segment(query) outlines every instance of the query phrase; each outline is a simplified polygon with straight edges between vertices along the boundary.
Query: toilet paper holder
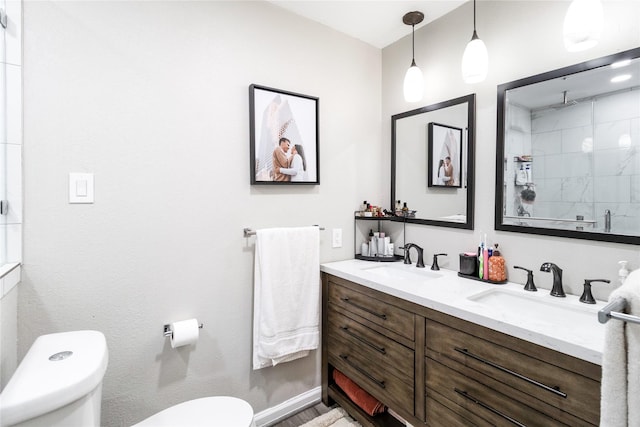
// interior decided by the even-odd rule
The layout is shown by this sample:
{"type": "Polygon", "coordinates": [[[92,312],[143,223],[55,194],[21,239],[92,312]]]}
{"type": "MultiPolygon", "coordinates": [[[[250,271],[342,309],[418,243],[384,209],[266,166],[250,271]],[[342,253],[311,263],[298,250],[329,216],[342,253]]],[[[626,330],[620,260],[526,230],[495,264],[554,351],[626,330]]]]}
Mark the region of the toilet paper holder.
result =
{"type": "MultiPolygon", "coordinates": [[[[172,329],[170,324],[165,324],[163,327],[163,335],[166,337],[171,337],[173,333],[172,329]]],[[[198,326],[199,329],[203,329],[203,323],[200,323],[198,326]]]]}

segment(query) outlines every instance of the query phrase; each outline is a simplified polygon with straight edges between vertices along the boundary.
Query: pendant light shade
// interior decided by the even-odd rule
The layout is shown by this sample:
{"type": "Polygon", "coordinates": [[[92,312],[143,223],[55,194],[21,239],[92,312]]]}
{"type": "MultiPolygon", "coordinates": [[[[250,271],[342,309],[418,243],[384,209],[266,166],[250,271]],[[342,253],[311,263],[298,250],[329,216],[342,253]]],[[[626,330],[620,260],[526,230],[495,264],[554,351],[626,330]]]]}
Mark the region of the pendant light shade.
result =
{"type": "Polygon", "coordinates": [[[410,102],[417,102],[421,100],[424,92],[424,80],[422,72],[415,62],[415,25],[423,21],[424,17],[423,13],[416,11],[404,14],[403,21],[404,23],[412,26],[412,61],[410,66],[405,75],[403,89],[405,101],[410,102]]]}
{"type": "Polygon", "coordinates": [[[404,97],[407,102],[417,102],[421,100],[423,95],[424,87],[424,82],[423,75],[419,67],[415,63],[413,60],[410,67],[407,71],[405,75],[403,88],[404,90],[404,97]]]}
{"type": "Polygon", "coordinates": [[[487,49],[483,41],[478,36],[476,30],[476,5],[474,0],[474,29],[472,37],[465,49],[462,59],[462,72],[463,80],[468,84],[472,84],[482,82],[486,78],[488,71],[488,54],[487,49]]]}
{"type": "Polygon", "coordinates": [[[570,5],[565,16],[563,28],[564,43],[567,51],[574,52],[586,50],[596,45],[601,35],[603,26],[603,8],[600,0],[573,0],[570,5]]]}

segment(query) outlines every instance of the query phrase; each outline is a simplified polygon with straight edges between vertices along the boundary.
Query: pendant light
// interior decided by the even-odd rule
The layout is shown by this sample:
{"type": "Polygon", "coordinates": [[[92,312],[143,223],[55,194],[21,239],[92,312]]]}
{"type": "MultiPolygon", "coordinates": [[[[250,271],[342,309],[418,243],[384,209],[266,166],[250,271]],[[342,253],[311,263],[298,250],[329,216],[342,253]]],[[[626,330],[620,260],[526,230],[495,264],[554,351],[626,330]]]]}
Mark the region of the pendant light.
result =
{"type": "Polygon", "coordinates": [[[472,37],[470,41],[467,45],[463,54],[462,61],[462,72],[463,80],[468,84],[478,83],[482,81],[486,78],[488,70],[488,55],[486,47],[483,41],[478,36],[476,30],[476,1],[474,0],[473,5],[474,10],[473,14],[474,24],[474,28],[472,37]]]}
{"type": "Polygon", "coordinates": [[[567,51],[572,52],[582,51],[591,48],[597,44],[601,34],[603,26],[603,8],[600,0],[573,0],[570,5],[565,16],[563,28],[564,43],[567,51]]]}
{"type": "Polygon", "coordinates": [[[415,63],[415,25],[421,23],[424,18],[424,13],[417,11],[413,11],[404,15],[403,20],[404,24],[412,26],[412,60],[411,65],[405,76],[403,88],[404,90],[404,97],[407,102],[416,102],[422,99],[424,88],[424,81],[422,73],[415,63]]]}

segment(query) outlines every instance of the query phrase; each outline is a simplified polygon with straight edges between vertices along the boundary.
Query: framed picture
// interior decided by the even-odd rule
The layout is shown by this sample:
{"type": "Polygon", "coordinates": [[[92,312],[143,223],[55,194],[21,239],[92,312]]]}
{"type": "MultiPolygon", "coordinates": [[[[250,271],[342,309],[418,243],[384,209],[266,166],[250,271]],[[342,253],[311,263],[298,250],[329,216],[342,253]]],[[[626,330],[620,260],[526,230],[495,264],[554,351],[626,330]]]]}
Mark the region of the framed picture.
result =
{"type": "Polygon", "coordinates": [[[427,161],[428,169],[428,187],[460,188],[462,180],[461,178],[462,162],[461,156],[462,150],[462,129],[442,124],[432,122],[428,124],[428,157],[427,161]]]}
{"type": "Polygon", "coordinates": [[[250,122],[250,164],[251,184],[289,185],[294,184],[319,184],[319,98],[251,84],[249,88],[250,122]]]}

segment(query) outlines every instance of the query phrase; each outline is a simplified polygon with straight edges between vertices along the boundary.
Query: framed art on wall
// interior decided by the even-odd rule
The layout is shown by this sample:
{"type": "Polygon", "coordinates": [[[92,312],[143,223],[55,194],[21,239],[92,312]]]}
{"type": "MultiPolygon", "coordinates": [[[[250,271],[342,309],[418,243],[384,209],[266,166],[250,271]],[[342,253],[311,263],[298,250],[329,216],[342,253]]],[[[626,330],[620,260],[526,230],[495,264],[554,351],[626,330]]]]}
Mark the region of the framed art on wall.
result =
{"type": "Polygon", "coordinates": [[[430,122],[428,126],[428,187],[460,188],[462,184],[461,174],[462,166],[461,154],[462,150],[462,129],[456,127],[430,122]]]}
{"type": "Polygon", "coordinates": [[[249,88],[250,122],[250,164],[251,184],[268,184],[279,185],[302,184],[319,184],[319,131],[318,127],[319,111],[319,98],[253,84],[249,88]]]}

